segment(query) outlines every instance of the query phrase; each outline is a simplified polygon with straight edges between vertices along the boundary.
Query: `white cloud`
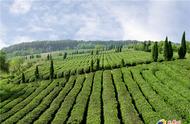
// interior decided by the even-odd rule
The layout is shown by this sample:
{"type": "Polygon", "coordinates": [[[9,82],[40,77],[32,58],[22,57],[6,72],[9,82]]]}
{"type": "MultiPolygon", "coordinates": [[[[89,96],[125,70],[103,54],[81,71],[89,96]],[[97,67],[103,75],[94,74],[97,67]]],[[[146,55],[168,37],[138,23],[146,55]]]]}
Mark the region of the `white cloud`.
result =
{"type": "Polygon", "coordinates": [[[30,37],[26,36],[17,36],[17,38],[16,36],[12,42],[12,44],[16,44],[26,42],[30,42],[35,40],[30,37]]]}
{"type": "MultiPolygon", "coordinates": [[[[107,6],[109,9],[109,13],[116,17],[116,18],[121,25],[123,32],[124,30],[123,39],[148,40],[161,40],[163,39],[167,36],[165,35],[169,36],[169,39],[175,42],[180,40],[177,40],[181,38],[181,34],[183,30],[185,30],[182,26],[184,22],[181,19],[181,17],[184,17],[183,12],[178,8],[183,8],[186,6],[181,5],[180,6],[178,1],[148,1],[145,3],[138,1],[140,2],[123,2],[115,4],[111,3],[107,6]]],[[[188,27],[187,22],[184,27],[188,27]]]]}
{"type": "Polygon", "coordinates": [[[7,46],[7,45],[4,40],[6,36],[6,29],[4,25],[0,22],[0,28],[1,26],[0,31],[0,49],[7,46]]]}
{"type": "Polygon", "coordinates": [[[49,27],[42,27],[34,25],[30,25],[29,27],[29,31],[32,32],[40,32],[49,31],[53,31],[53,29],[49,27]]]}
{"type": "MultiPolygon", "coordinates": [[[[186,29],[187,39],[188,39],[190,35],[188,35],[190,32],[190,24],[188,23],[190,10],[188,7],[190,2],[184,1],[181,2],[177,1],[164,0],[154,1],[150,0],[144,1],[135,0],[131,1],[125,0],[117,0],[119,1],[111,0],[105,0],[101,1],[93,0],[92,1],[86,0],[60,0],[46,0],[14,0],[13,4],[10,2],[5,3],[1,8],[6,16],[2,16],[5,25],[7,29],[7,32],[4,32],[4,39],[0,36],[1,40],[0,42],[2,45],[6,45],[6,42],[9,45],[17,43],[29,41],[33,40],[32,38],[39,40],[45,39],[49,40],[60,39],[69,39],[98,40],[114,40],[121,39],[125,40],[129,39],[134,40],[162,40],[167,35],[171,41],[180,41],[182,32],[186,29]],[[7,9],[9,9],[12,14],[8,13],[7,9]],[[17,13],[17,16],[12,15],[17,13]],[[11,44],[10,41],[14,41],[11,44]]],[[[0,27],[0,32],[2,30],[0,27]]]]}
{"type": "Polygon", "coordinates": [[[98,17],[96,18],[91,18],[85,17],[83,18],[87,18],[83,20],[84,22],[84,26],[80,27],[80,29],[75,33],[74,38],[74,39],[87,40],[114,40],[121,39],[119,38],[121,34],[120,35],[121,31],[118,28],[114,26],[115,27],[112,27],[110,22],[104,22],[100,19],[98,17]]]}
{"type": "Polygon", "coordinates": [[[58,35],[56,34],[50,34],[49,37],[50,40],[60,40],[58,35]]]}
{"type": "Polygon", "coordinates": [[[96,20],[92,20],[94,19],[86,21],[85,26],[80,28],[79,30],[75,35],[75,39],[82,39],[80,40],[88,39],[89,41],[89,39],[92,35],[96,36],[95,35],[97,29],[98,31],[97,26],[98,21],[96,20]]]}
{"type": "Polygon", "coordinates": [[[0,39],[0,49],[1,49],[8,46],[4,41],[0,39]]]}
{"type": "Polygon", "coordinates": [[[32,6],[32,1],[30,0],[14,0],[13,4],[10,6],[10,12],[14,14],[25,14],[30,11],[30,10],[32,6]]]}

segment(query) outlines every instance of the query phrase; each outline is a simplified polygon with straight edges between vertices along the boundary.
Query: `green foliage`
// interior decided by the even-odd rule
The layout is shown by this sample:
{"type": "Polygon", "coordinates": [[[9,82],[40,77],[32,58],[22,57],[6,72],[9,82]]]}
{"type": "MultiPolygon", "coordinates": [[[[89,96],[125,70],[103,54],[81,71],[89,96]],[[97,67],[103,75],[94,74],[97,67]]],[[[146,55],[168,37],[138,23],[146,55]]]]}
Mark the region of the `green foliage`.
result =
{"type": "Polygon", "coordinates": [[[94,66],[93,58],[90,62],[90,72],[93,72],[93,66],[94,68],[93,64],[94,66]]]}
{"type": "Polygon", "coordinates": [[[168,46],[169,51],[168,52],[169,56],[168,54],[168,59],[171,60],[173,59],[173,50],[171,41],[169,41],[168,46]]]}
{"type": "Polygon", "coordinates": [[[89,75],[88,74],[84,83],[83,82],[83,87],[81,91],[78,95],[76,100],[76,104],[74,105],[67,123],[69,124],[78,123],[79,123],[79,124],[83,122],[83,118],[88,102],[90,96],[91,90],[93,84],[92,84],[93,82],[92,81],[94,76],[93,75],[95,74],[91,73],[89,75]]]}
{"type": "Polygon", "coordinates": [[[187,49],[186,48],[186,44],[185,33],[184,31],[181,42],[181,46],[178,51],[178,54],[180,59],[184,59],[186,54],[187,49]]]}
{"type": "Polygon", "coordinates": [[[132,124],[136,123],[138,124],[142,124],[142,122],[138,116],[138,114],[134,107],[132,103],[132,100],[130,95],[129,92],[128,92],[123,79],[122,73],[120,69],[117,69],[112,71],[114,82],[116,88],[118,99],[120,106],[122,121],[125,124],[132,124]]]}
{"type": "Polygon", "coordinates": [[[101,91],[102,83],[102,71],[97,71],[95,74],[94,78],[94,82],[91,97],[90,95],[90,99],[88,108],[87,117],[87,121],[86,119],[87,124],[93,123],[96,124],[100,124],[101,122],[101,105],[102,107],[101,99],[101,95],[102,91],[101,93],[102,89],[101,91]]]}
{"type": "Polygon", "coordinates": [[[64,99],[72,88],[73,85],[75,81],[76,77],[74,76],[73,76],[68,80],[70,81],[66,82],[65,81],[62,83],[62,87],[63,85],[64,87],[58,95],[53,101],[48,109],[43,113],[42,114],[39,119],[34,122],[34,124],[46,124],[50,123],[50,122],[53,118],[52,114],[53,115],[56,114],[56,111],[59,110],[60,105],[61,105],[64,100],[64,99]]]}
{"type": "MultiPolygon", "coordinates": [[[[63,103],[61,105],[58,112],[57,112],[55,117],[51,123],[54,124],[59,124],[66,123],[67,117],[68,119],[68,114],[71,110],[73,106],[80,91],[83,85],[84,80],[84,78],[85,80],[84,75],[79,75],[81,76],[78,76],[77,80],[76,80],[74,88],[71,90],[65,98],[63,103]]],[[[76,103],[78,104],[78,100],[76,103]]],[[[79,102],[80,104],[81,105],[81,102],[79,102]]],[[[82,104],[85,105],[83,102],[82,104]]],[[[81,112],[79,115],[80,117],[81,112]]],[[[83,96],[86,97],[88,96],[83,96]]],[[[88,83],[87,81],[86,83],[88,83]]],[[[83,92],[85,92],[84,90],[83,92]]],[[[88,90],[87,92],[89,92],[88,90]]]]}
{"type": "MultiPolygon", "coordinates": [[[[54,81],[53,83],[51,83],[44,91],[44,86],[40,89],[31,97],[23,102],[22,102],[17,105],[12,109],[11,110],[10,112],[2,114],[0,120],[1,123],[3,119],[4,121],[5,119],[4,123],[15,123],[17,122],[22,118],[28,113],[38,106],[41,102],[43,99],[44,98],[49,95],[54,88],[55,88],[56,84],[54,81]],[[15,114],[12,116],[10,115],[15,114]],[[36,94],[38,92],[37,96],[36,94]],[[38,91],[40,90],[41,92],[38,91]],[[34,99],[31,99],[32,98],[34,99]],[[20,112],[17,112],[18,111],[20,112]],[[16,112],[18,113],[15,113],[16,112]],[[9,117],[11,118],[8,118],[9,117]],[[6,119],[7,118],[9,119],[6,119]]],[[[46,84],[45,87],[47,86],[46,84]]],[[[48,82],[47,84],[49,84],[48,82]]]]}
{"type": "Polygon", "coordinates": [[[143,44],[143,50],[146,52],[150,52],[151,51],[150,47],[151,45],[151,41],[144,41],[143,44]]]}
{"type": "Polygon", "coordinates": [[[116,46],[115,51],[116,52],[122,52],[122,46],[116,46]]]}
{"type": "MultiPolygon", "coordinates": [[[[41,94],[44,94],[40,92],[44,91],[42,92],[46,92],[50,89],[46,87],[50,84],[49,80],[48,82],[44,83],[46,82],[42,82],[42,86],[41,84],[40,87],[37,89],[36,89],[34,93],[33,93],[24,100],[22,102],[15,104],[17,105],[13,104],[9,112],[3,113],[1,115],[0,122],[2,122],[6,120],[6,119],[9,121],[14,121],[16,120],[7,119],[8,118],[12,116],[12,115],[16,113],[23,108],[28,105],[31,101],[35,99],[39,99],[39,96],[42,95],[43,98],[43,95],[41,94]],[[47,90],[43,90],[45,89],[47,88],[47,90]]],[[[30,106],[32,104],[31,102],[30,106]]],[[[20,114],[19,112],[18,115],[20,114]]],[[[51,86],[52,88],[52,85],[51,86]]]]}
{"type": "Polygon", "coordinates": [[[121,59],[121,67],[124,67],[125,66],[125,62],[124,59],[121,59]]]}
{"type": "Polygon", "coordinates": [[[36,58],[41,58],[41,56],[42,55],[38,54],[37,53],[36,58]]]}
{"type": "MultiPolygon", "coordinates": [[[[152,63],[143,65],[143,63],[150,63],[150,53],[137,51],[139,52],[135,54],[130,54],[133,58],[129,59],[125,56],[127,52],[115,53],[112,49],[113,53],[105,54],[102,58],[101,54],[97,56],[90,56],[88,53],[87,56],[77,56],[77,59],[84,59],[86,60],[81,62],[79,67],[70,69],[65,67],[68,66],[75,65],[73,63],[65,65],[63,70],[63,65],[59,63],[59,60],[54,61],[55,73],[61,77],[63,77],[63,71],[65,75],[69,75],[67,80],[66,78],[54,79],[53,82],[48,80],[39,80],[36,82],[16,84],[17,79],[22,82],[22,73],[11,81],[15,83],[7,83],[8,79],[4,83],[8,87],[5,94],[7,96],[0,100],[0,123],[14,123],[25,124],[29,123],[40,124],[46,124],[50,123],[54,124],[61,123],[112,123],[143,124],[141,123],[154,124],[161,118],[165,118],[167,120],[171,120],[175,119],[188,123],[190,112],[189,98],[190,79],[188,77],[190,67],[189,64],[189,58],[182,60],[178,60],[159,63],[152,63]],[[89,74],[82,74],[89,70],[89,62],[93,59],[95,60],[100,59],[100,67],[110,66],[118,69],[97,71],[89,74]],[[116,68],[120,67],[122,59],[131,66],[133,62],[138,66],[125,68],[116,68]],[[80,74],[73,76],[80,69],[84,70],[80,74]],[[147,55],[147,60],[143,57],[147,55]],[[15,88],[19,88],[16,91],[15,88]]],[[[49,61],[42,66],[39,62],[34,65],[39,65],[40,73],[40,77],[46,75],[50,76],[48,67],[44,68],[49,61]]],[[[36,70],[36,66],[31,68],[31,76],[26,75],[29,71],[23,72],[25,76],[25,82],[33,77],[35,77],[34,72],[36,70]]],[[[73,61],[70,57],[64,61],[64,63],[73,61]]],[[[4,88],[0,87],[0,95],[4,88]]],[[[94,61],[94,68],[97,64],[97,61],[94,61]]],[[[2,84],[2,80],[0,80],[0,86],[2,84]]],[[[60,62],[63,62],[61,58],[60,62]]],[[[78,61],[74,62],[77,64],[78,61]]]]}
{"type": "Polygon", "coordinates": [[[67,52],[65,52],[63,56],[63,59],[66,59],[67,57],[67,52]]]}
{"type": "Polygon", "coordinates": [[[96,70],[99,70],[100,68],[100,59],[97,59],[96,62],[96,70]]]}
{"type": "Polygon", "coordinates": [[[51,60],[50,67],[50,79],[53,80],[54,76],[54,71],[53,60],[51,60]]]}
{"type": "Polygon", "coordinates": [[[93,50],[89,53],[92,55],[93,55],[93,50]]]}
{"type": "Polygon", "coordinates": [[[23,72],[22,74],[22,78],[21,79],[22,83],[25,83],[25,76],[23,72]]]}
{"type": "Polygon", "coordinates": [[[169,48],[168,37],[166,37],[164,45],[164,59],[168,61],[169,59],[169,48]]]}
{"type": "Polygon", "coordinates": [[[9,64],[6,59],[6,53],[4,51],[0,50],[0,70],[4,72],[9,72],[9,64]]]}
{"type": "Polygon", "coordinates": [[[168,39],[167,36],[164,44],[164,59],[167,61],[172,60],[173,56],[173,50],[171,41],[168,42],[168,39]]]}
{"type": "Polygon", "coordinates": [[[157,62],[158,58],[158,47],[157,42],[155,42],[152,49],[152,58],[154,62],[157,62]]]}
{"type": "Polygon", "coordinates": [[[116,96],[113,83],[111,73],[111,72],[107,70],[103,72],[103,95],[102,93],[103,100],[104,116],[104,123],[109,124],[119,124],[120,122],[120,120],[117,115],[118,115],[117,104],[117,103],[116,99],[115,94],[116,96]]]}
{"type": "Polygon", "coordinates": [[[47,60],[52,60],[52,55],[51,54],[47,54],[47,60]]]}
{"type": "Polygon", "coordinates": [[[11,58],[10,65],[10,72],[12,73],[16,73],[20,74],[22,72],[23,68],[24,59],[21,57],[17,57],[12,59],[11,58]]]}
{"type": "Polygon", "coordinates": [[[35,73],[35,78],[38,79],[39,79],[39,74],[38,65],[37,65],[35,71],[34,75],[35,73]]]}

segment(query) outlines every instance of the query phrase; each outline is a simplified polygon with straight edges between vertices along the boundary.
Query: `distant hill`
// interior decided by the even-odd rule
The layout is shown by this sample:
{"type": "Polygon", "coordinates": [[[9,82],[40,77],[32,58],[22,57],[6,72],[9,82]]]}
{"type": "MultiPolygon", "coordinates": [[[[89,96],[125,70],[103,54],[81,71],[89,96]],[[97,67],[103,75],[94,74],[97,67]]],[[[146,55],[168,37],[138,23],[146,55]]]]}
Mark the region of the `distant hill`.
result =
{"type": "Polygon", "coordinates": [[[125,45],[136,42],[139,42],[134,40],[118,41],[86,41],[68,40],[59,40],[55,41],[37,41],[21,43],[7,47],[2,49],[3,50],[9,54],[14,55],[25,55],[41,53],[56,51],[60,50],[73,49],[90,49],[95,48],[96,45],[101,45],[106,46],[106,48],[116,47],[114,46],[116,45],[125,45]]]}

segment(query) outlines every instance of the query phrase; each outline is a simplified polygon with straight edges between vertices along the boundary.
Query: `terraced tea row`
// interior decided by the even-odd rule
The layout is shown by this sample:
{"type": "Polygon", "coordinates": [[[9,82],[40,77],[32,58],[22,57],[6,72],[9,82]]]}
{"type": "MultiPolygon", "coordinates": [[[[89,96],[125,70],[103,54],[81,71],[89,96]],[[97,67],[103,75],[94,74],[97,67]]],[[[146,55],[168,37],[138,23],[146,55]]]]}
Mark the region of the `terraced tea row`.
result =
{"type": "MultiPolygon", "coordinates": [[[[129,50],[130,51],[126,51],[119,53],[115,53],[109,52],[105,54],[93,55],[82,55],[75,57],[71,57],[67,59],[61,60],[58,58],[54,59],[54,71],[55,77],[62,77],[69,74],[70,75],[74,75],[78,73],[80,74],[83,73],[89,73],[91,70],[91,63],[93,63],[92,67],[94,71],[98,70],[97,67],[97,60],[99,60],[99,69],[110,69],[117,68],[122,66],[121,60],[123,59],[124,63],[124,65],[135,65],[139,63],[149,63],[151,62],[150,53],[146,52],[140,52],[129,50]]],[[[38,65],[39,71],[39,75],[40,79],[49,79],[49,75],[50,62],[48,61],[43,60],[43,61],[38,64],[39,63],[35,64],[38,65]]],[[[33,66],[25,72],[24,71],[26,83],[27,82],[30,82],[35,81],[35,74],[34,76],[35,68],[37,67],[33,66]]],[[[21,80],[22,75],[21,75],[17,77],[16,76],[13,82],[20,82],[21,80]]]]}
{"type": "MultiPolygon", "coordinates": [[[[139,65],[134,67],[113,69],[114,70],[104,70],[70,77],[68,81],[63,78],[55,79],[52,82],[47,80],[39,82],[32,82],[33,85],[36,83],[36,86],[29,86],[30,85],[23,86],[20,92],[25,91],[20,97],[18,96],[8,98],[1,102],[0,122],[4,124],[11,124],[15,123],[22,124],[46,124],[78,123],[119,124],[123,123],[128,124],[132,124],[136,123],[141,124],[143,123],[148,124],[156,123],[159,119],[163,118],[167,120],[174,120],[172,119],[180,120],[184,123],[189,123],[190,117],[190,100],[188,96],[190,95],[190,90],[189,86],[190,78],[188,75],[190,73],[188,60],[184,60],[184,63],[178,60],[173,62],[153,63],[146,65],[139,65]],[[173,65],[175,65],[175,69],[173,65]]],[[[15,84],[15,86],[22,85],[24,84],[15,84]]]]}

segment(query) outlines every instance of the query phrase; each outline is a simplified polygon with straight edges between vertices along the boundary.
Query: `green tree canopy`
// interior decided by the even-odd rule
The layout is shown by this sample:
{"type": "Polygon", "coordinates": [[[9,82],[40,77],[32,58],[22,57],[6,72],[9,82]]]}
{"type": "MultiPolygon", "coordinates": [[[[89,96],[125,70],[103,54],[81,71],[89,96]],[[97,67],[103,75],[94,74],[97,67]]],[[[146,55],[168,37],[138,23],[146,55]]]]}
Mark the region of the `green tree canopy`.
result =
{"type": "Polygon", "coordinates": [[[8,72],[9,70],[9,64],[6,59],[6,53],[4,51],[0,50],[0,70],[4,72],[8,72]]]}

